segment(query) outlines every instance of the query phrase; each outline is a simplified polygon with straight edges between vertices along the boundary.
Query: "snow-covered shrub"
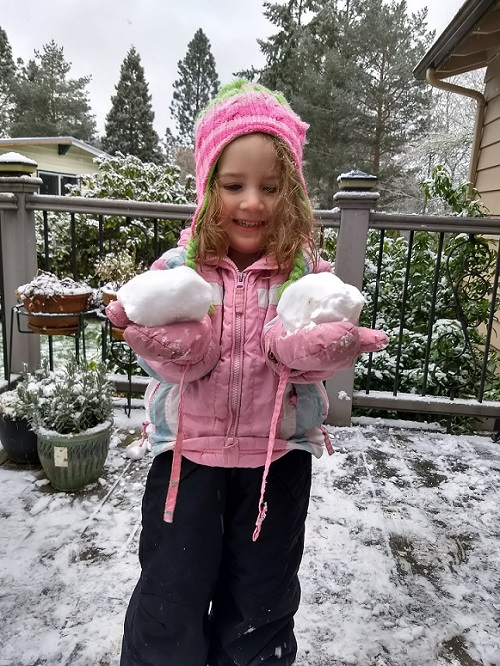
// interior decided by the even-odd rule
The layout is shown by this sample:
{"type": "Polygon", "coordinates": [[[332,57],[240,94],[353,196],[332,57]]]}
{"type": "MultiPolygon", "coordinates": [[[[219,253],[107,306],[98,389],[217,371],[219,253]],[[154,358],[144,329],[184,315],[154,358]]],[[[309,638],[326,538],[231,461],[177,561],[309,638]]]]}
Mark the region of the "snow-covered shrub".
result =
{"type": "MultiPolygon", "coordinates": [[[[391,343],[385,350],[369,357],[363,354],[356,365],[356,389],[363,389],[369,373],[371,390],[408,392],[473,398],[481,377],[485,335],[478,326],[488,320],[492,288],[492,268],[496,261],[496,253],[485,238],[460,234],[449,234],[443,237],[443,248],[440,252],[440,235],[428,232],[417,232],[410,236],[385,234],[381,248],[380,231],[369,231],[363,288],[366,304],[359,324],[381,329],[388,334],[391,343]],[[375,299],[377,316],[373,322],[375,299]],[[412,261],[407,264],[410,250],[412,261]],[[423,366],[428,359],[427,372],[423,366]],[[381,264],[378,276],[379,257],[381,264]]],[[[500,393],[500,378],[495,370],[499,355],[492,349],[486,373],[486,398],[491,399],[500,393]]],[[[333,262],[336,248],[336,233],[325,234],[324,254],[333,262]]]]}
{"type": "Polygon", "coordinates": [[[18,397],[25,415],[35,431],[43,429],[54,431],[60,434],[78,433],[101,424],[112,417],[114,388],[107,379],[105,366],[101,364],[92,364],[82,361],[78,362],[74,359],[70,359],[64,368],[50,370],[48,362],[44,361],[40,369],[32,373],[23,372],[23,380],[18,386],[18,397]]]}
{"type": "MultiPolygon", "coordinates": [[[[96,158],[98,173],[80,176],[80,184],[68,187],[68,195],[96,199],[111,199],[178,204],[190,204],[196,201],[193,177],[188,177],[183,184],[179,167],[171,164],[161,165],[143,162],[136,156],[119,154],[96,158]]],[[[104,243],[105,253],[117,253],[125,249],[135,255],[137,263],[148,265],[161,254],[176,244],[180,232],[184,225],[183,221],[157,220],[156,231],[151,220],[129,218],[124,212],[124,216],[106,216],[103,220],[103,238],[99,238],[99,221],[96,216],[85,214],[75,214],[74,234],[77,251],[77,270],[80,277],[97,287],[95,267],[100,255],[100,242],[104,243]],[[158,250],[154,250],[155,238],[158,242],[158,250]]],[[[50,269],[59,274],[71,274],[71,234],[70,215],[63,213],[49,212],[46,217],[47,223],[46,228],[42,213],[37,212],[37,247],[40,266],[44,266],[45,238],[50,249],[50,269]]]]}
{"type": "Polygon", "coordinates": [[[98,165],[99,172],[80,177],[80,184],[68,187],[70,196],[82,196],[95,199],[96,198],[124,199],[136,201],[161,202],[165,203],[180,204],[194,203],[196,199],[192,176],[183,185],[180,181],[180,170],[178,166],[173,164],[159,165],[142,161],[133,155],[125,155],[118,153],[113,156],[96,157],[94,161],[98,165]]]}
{"type": "Polygon", "coordinates": [[[18,388],[17,388],[0,393],[0,417],[6,417],[9,419],[23,418],[24,414],[23,406],[18,396],[18,388]]]}
{"type": "Polygon", "coordinates": [[[136,264],[135,252],[125,249],[121,249],[118,253],[112,252],[106,254],[97,261],[95,269],[96,274],[103,283],[104,281],[103,289],[115,292],[127,282],[137,275],[145,271],[146,267],[142,264],[136,264]]]}
{"type": "Polygon", "coordinates": [[[457,216],[470,217],[484,217],[489,214],[486,206],[479,200],[480,196],[479,191],[469,182],[465,182],[454,185],[449,169],[442,165],[436,165],[431,172],[431,177],[420,182],[419,185],[424,194],[426,203],[438,200],[446,206],[450,213],[457,216]]]}
{"type": "Polygon", "coordinates": [[[17,292],[20,299],[33,298],[39,296],[48,297],[75,294],[83,294],[92,292],[92,288],[84,282],[78,282],[69,277],[60,278],[52,272],[40,271],[30,282],[18,287],[17,292]]]}
{"type": "Polygon", "coordinates": [[[59,275],[72,274],[71,239],[71,230],[69,217],[66,213],[47,212],[35,211],[35,226],[38,266],[40,269],[48,267],[45,257],[46,247],[49,248],[50,258],[49,263],[51,271],[59,275]]]}

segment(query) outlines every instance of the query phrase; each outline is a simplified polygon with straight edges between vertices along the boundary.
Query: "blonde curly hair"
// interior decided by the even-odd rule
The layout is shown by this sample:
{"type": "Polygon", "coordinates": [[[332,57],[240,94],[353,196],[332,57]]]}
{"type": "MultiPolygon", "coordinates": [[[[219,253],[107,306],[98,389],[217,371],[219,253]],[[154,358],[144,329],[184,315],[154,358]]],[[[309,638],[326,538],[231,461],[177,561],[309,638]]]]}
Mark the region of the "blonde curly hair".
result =
{"type": "MultiPolygon", "coordinates": [[[[313,238],[313,212],[309,201],[305,193],[288,145],[281,138],[269,134],[257,133],[268,138],[274,147],[277,167],[279,196],[273,209],[273,217],[263,230],[262,254],[274,259],[280,271],[291,273],[296,268],[297,256],[305,250],[313,262],[317,262],[318,254],[313,238]]],[[[228,236],[221,222],[224,216],[220,185],[217,176],[217,163],[208,184],[206,204],[197,222],[197,230],[196,239],[191,239],[186,262],[203,263],[207,258],[219,260],[228,254],[229,246],[228,236]]]]}

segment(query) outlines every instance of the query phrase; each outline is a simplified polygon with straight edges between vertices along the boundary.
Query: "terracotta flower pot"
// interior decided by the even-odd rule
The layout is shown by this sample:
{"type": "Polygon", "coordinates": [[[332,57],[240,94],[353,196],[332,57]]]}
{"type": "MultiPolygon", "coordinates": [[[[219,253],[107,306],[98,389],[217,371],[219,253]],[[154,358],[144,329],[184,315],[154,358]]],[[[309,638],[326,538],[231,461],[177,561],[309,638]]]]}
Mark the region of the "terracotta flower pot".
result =
{"type": "MultiPolygon", "coordinates": [[[[117,299],[116,292],[103,289],[101,290],[102,296],[103,305],[106,306],[111,302],[117,299]]],[[[117,340],[122,341],[124,340],[123,335],[125,329],[110,324],[110,332],[111,338],[117,340]]]]}
{"type": "Polygon", "coordinates": [[[80,319],[75,315],[88,309],[91,292],[60,295],[26,297],[23,301],[23,306],[27,312],[33,313],[33,316],[28,317],[28,328],[35,333],[50,335],[64,335],[77,333],[79,329],[80,319]],[[55,315],[61,315],[68,313],[74,316],[50,316],[44,317],[43,313],[55,315]]]}
{"type": "Polygon", "coordinates": [[[103,305],[106,306],[111,302],[115,300],[116,300],[116,292],[103,288],[101,290],[103,305]]]}
{"type": "Polygon", "coordinates": [[[123,341],[124,341],[124,335],[125,329],[114,326],[111,326],[111,336],[114,340],[123,341]]]}

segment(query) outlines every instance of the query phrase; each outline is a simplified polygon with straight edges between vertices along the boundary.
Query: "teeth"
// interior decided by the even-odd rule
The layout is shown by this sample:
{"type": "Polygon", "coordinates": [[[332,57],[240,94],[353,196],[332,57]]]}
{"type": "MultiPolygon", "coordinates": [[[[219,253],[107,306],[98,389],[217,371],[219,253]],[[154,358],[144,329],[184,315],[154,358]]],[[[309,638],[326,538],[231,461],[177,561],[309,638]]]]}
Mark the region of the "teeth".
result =
{"type": "Polygon", "coordinates": [[[261,222],[250,222],[243,220],[234,220],[240,225],[246,227],[257,227],[261,225],[261,222]]]}

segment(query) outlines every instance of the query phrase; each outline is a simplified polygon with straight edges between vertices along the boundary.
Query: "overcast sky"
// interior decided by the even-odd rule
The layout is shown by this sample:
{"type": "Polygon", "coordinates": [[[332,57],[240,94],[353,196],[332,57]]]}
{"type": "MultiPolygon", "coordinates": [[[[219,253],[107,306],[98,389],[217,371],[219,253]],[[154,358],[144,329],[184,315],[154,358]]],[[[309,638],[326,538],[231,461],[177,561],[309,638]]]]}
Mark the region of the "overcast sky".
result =
{"type": "MultiPolygon", "coordinates": [[[[149,86],[155,115],[155,128],[162,137],[167,125],[171,125],[169,110],[173,83],[178,77],[177,63],[184,58],[188,44],[201,26],[210,41],[221,83],[230,81],[234,72],[264,63],[256,40],[274,33],[276,28],[262,16],[262,0],[113,0],[0,0],[0,26],[6,31],[15,59],[20,58],[26,61],[52,39],[64,49],[65,58],[72,66],[69,76],[73,78],[91,74],[92,80],[88,87],[92,109],[97,121],[99,134],[103,133],[105,117],[110,108],[112,96],[119,78],[120,66],[132,44],[139,52],[149,86]]],[[[427,6],[429,27],[435,29],[438,36],[463,4],[463,0],[408,0],[409,11],[415,11],[427,6]]]]}

